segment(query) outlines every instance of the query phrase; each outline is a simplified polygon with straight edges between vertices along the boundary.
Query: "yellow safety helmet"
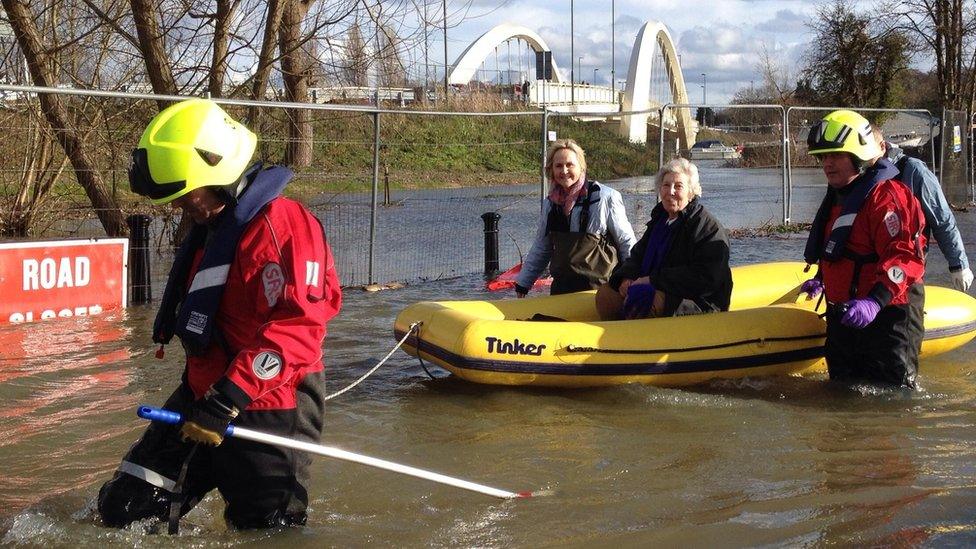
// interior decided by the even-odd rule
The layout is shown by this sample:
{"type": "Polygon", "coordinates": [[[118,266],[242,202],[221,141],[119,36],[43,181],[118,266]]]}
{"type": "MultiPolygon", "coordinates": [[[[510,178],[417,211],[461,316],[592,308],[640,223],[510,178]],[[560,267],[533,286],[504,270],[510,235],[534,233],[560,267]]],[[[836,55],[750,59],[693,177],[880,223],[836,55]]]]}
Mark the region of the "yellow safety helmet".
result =
{"type": "Polygon", "coordinates": [[[175,104],[163,110],[153,118],[142,135],[137,148],[133,151],[129,174],[130,187],[133,192],[151,199],[153,204],[168,203],[197,188],[208,186],[225,186],[237,182],[250,163],[257,141],[256,135],[232,118],[215,102],[205,99],[189,99],[175,104]]]}
{"type": "Polygon", "coordinates": [[[836,152],[843,152],[850,153],[861,161],[869,161],[882,155],[881,148],[872,134],[872,127],[869,121],[856,112],[848,110],[838,110],[830,113],[811,127],[807,138],[808,150],[809,154],[814,155],[836,152]]]}

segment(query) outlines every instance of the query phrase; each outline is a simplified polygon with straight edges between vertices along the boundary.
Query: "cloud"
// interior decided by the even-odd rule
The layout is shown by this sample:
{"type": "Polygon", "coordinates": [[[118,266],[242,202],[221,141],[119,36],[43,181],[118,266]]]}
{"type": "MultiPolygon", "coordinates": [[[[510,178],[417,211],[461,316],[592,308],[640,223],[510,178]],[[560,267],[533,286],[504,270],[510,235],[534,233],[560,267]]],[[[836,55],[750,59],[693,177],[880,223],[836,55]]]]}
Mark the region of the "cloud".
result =
{"type": "Polygon", "coordinates": [[[803,14],[789,10],[778,10],[774,17],[755,26],[757,31],[765,33],[773,33],[783,35],[806,35],[810,30],[807,24],[811,19],[811,14],[803,14]]]}
{"type": "Polygon", "coordinates": [[[713,27],[697,26],[681,34],[677,39],[679,51],[683,53],[696,53],[716,55],[721,55],[729,53],[754,52],[760,51],[761,41],[750,35],[741,28],[721,24],[713,27]]]}

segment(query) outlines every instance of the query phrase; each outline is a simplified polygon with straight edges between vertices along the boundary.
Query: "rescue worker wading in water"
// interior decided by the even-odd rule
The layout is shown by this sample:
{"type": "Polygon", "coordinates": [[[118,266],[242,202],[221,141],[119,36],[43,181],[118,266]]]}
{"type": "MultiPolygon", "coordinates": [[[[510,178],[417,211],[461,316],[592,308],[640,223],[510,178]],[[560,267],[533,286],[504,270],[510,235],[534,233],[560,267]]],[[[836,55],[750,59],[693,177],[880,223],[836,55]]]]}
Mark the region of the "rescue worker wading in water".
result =
{"type": "Polygon", "coordinates": [[[226,502],[225,519],[235,528],[259,528],[306,523],[309,456],[295,451],[233,438],[222,440],[228,423],[317,443],[322,431],[324,385],[322,348],[327,322],[340,310],[341,292],[332,257],[321,223],[302,205],[280,195],[293,174],[288,168],[251,163],[257,137],[210,100],[192,99],[166,108],[151,121],[132,156],[129,174],[131,190],[159,204],[170,204],[192,218],[195,225],[177,253],[154,326],[153,341],[164,345],[177,335],[187,354],[181,383],[163,406],[183,414],[183,425],[151,424],[125,457],[113,478],[103,485],[98,496],[98,512],[105,525],[120,527],[145,518],[169,519],[171,532],[180,518],[215,487],[226,502]]]}
{"type": "Polygon", "coordinates": [[[809,152],[820,160],[828,185],[827,193],[815,217],[805,251],[806,262],[820,265],[816,277],[803,283],[802,289],[812,298],[824,291],[828,302],[825,352],[830,379],[844,381],[863,381],[915,388],[920,347],[923,335],[924,218],[920,205],[908,187],[896,179],[899,170],[888,160],[883,158],[869,122],[854,111],[840,110],[829,114],[811,128],[808,138],[809,152]]]}

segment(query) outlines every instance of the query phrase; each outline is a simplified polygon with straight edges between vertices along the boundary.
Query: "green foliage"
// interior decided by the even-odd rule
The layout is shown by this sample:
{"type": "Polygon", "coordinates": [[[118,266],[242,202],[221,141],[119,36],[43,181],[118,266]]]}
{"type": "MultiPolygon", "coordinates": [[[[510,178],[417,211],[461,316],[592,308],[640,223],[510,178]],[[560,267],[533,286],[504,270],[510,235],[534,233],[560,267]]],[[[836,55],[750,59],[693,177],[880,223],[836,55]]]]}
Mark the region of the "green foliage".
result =
{"type": "MultiPolygon", "coordinates": [[[[382,185],[387,170],[391,188],[421,188],[530,183],[538,181],[542,159],[541,115],[505,116],[435,116],[416,114],[381,114],[380,180],[382,185]]],[[[373,153],[372,116],[319,112],[314,122],[315,140],[312,166],[302,171],[294,187],[298,193],[361,191],[371,187],[373,153]]],[[[586,151],[590,177],[602,179],[653,174],[657,163],[656,140],[650,150],[643,145],[635,145],[616,134],[617,123],[583,122],[561,117],[550,117],[550,129],[557,131],[559,138],[568,137],[577,140],[586,151]]],[[[283,149],[278,138],[265,139],[262,152],[273,161],[278,160],[283,149]]],[[[268,136],[278,134],[271,128],[265,127],[268,136]]]]}
{"type": "Polygon", "coordinates": [[[927,109],[938,117],[941,110],[942,101],[940,95],[938,78],[935,71],[923,72],[913,69],[909,69],[899,79],[903,84],[902,96],[904,97],[904,105],[913,108],[927,109]]]}
{"type": "Polygon", "coordinates": [[[613,121],[605,123],[580,121],[567,117],[550,118],[549,130],[557,131],[557,138],[571,138],[578,142],[586,154],[588,175],[593,178],[606,180],[617,178],[652,175],[656,172],[658,161],[658,148],[656,132],[651,127],[648,132],[648,141],[646,145],[630,143],[626,138],[617,135],[617,122],[613,121]]]}

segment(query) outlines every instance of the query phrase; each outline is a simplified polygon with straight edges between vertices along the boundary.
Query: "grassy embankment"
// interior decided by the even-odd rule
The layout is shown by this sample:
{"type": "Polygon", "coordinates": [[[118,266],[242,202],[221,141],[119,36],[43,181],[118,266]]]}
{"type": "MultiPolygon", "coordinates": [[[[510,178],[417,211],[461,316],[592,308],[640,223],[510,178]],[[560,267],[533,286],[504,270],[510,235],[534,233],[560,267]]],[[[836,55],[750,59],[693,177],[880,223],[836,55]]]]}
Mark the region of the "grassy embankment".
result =
{"type": "MultiPolygon", "coordinates": [[[[518,116],[436,116],[415,113],[381,115],[380,182],[387,178],[392,189],[427,188],[533,183],[538,181],[541,158],[541,116],[537,114],[518,116]]],[[[297,169],[299,175],[286,192],[294,197],[370,190],[373,172],[373,117],[356,112],[312,111],[313,140],[311,165],[297,169]]],[[[654,173],[657,162],[656,141],[648,147],[634,145],[616,134],[616,124],[580,122],[561,117],[550,119],[550,127],[561,137],[573,137],[586,149],[591,178],[607,179],[654,173]]],[[[129,192],[125,173],[130,152],[153,111],[149,108],[133,113],[130,107],[121,119],[116,105],[109,105],[111,112],[102,117],[114,120],[111,133],[94,131],[92,147],[94,161],[106,186],[127,211],[148,209],[145,202],[129,192]]],[[[280,163],[284,156],[286,112],[268,109],[259,123],[249,123],[260,138],[257,158],[280,163]]],[[[88,200],[75,178],[69,163],[49,183],[53,192],[44,209],[86,209],[88,200]]],[[[4,165],[12,174],[21,168],[31,142],[26,136],[15,137],[4,165]]],[[[449,110],[501,111],[510,107],[477,98],[445,106],[449,110]]],[[[23,112],[8,109],[0,115],[6,127],[30,127],[23,112]]],[[[17,181],[9,178],[0,187],[0,201],[8,203],[18,191],[17,181]]],[[[64,155],[56,145],[51,148],[55,167],[64,155]]],[[[244,109],[231,109],[234,116],[244,116],[244,109]]]]}
{"type": "MultiPolygon", "coordinates": [[[[443,188],[533,183],[538,181],[542,156],[541,117],[537,115],[494,117],[407,115],[383,114],[381,118],[380,181],[388,180],[392,189],[417,188],[443,188]]],[[[370,189],[372,178],[372,119],[365,115],[327,115],[315,121],[315,145],[312,165],[299,171],[301,177],[291,187],[295,194],[326,192],[364,191],[370,189]]],[[[586,151],[590,177],[604,179],[653,174],[657,166],[657,146],[634,145],[616,134],[616,125],[596,122],[579,122],[561,117],[550,121],[550,130],[556,131],[559,138],[570,137],[578,141],[586,151]]],[[[280,152],[268,149],[269,157],[280,156],[280,152]]]]}

